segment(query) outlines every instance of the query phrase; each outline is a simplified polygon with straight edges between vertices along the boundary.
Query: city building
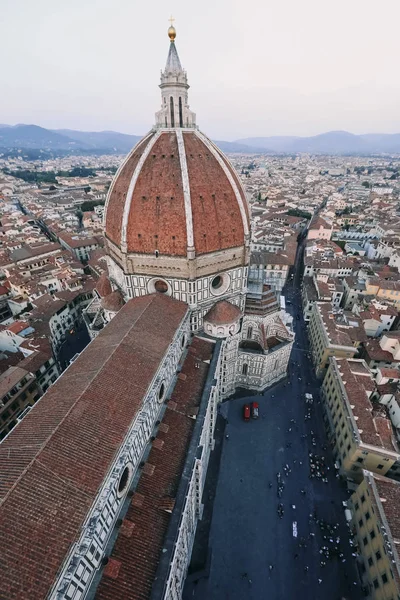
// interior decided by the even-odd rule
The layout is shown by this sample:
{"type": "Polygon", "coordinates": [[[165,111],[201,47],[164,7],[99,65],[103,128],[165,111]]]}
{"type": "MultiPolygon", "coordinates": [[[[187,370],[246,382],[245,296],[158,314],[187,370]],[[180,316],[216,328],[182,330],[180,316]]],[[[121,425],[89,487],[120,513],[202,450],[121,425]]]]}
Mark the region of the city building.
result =
{"type": "Polygon", "coordinates": [[[329,361],[330,357],[334,356],[340,358],[351,358],[357,355],[361,342],[366,340],[366,336],[364,331],[360,326],[360,319],[355,315],[339,310],[334,310],[328,303],[320,302],[314,302],[312,307],[308,325],[308,332],[313,360],[317,376],[321,377],[325,374],[329,361]]]}
{"type": "Polygon", "coordinates": [[[368,470],[400,481],[400,449],[392,423],[385,406],[371,399],[375,390],[375,383],[367,365],[362,359],[347,359],[329,358],[329,367],[322,385],[322,393],[324,416],[333,450],[338,466],[344,475],[359,482],[363,468],[368,470]]]}
{"type": "Polygon", "coordinates": [[[398,510],[400,499],[400,483],[364,470],[362,481],[352,495],[348,505],[352,513],[351,525],[359,555],[361,575],[367,597],[373,600],[382,600],[398,598],[400,594],[400,563],[398,549],[398,541],[400,537],[398,510]]]}
{"type": "MultiPolygon", "coordinates": [[[[0,439],[3,439],[13,428],[31,406],[38,400],[40,396],[35,377],[32,373],[18,366],[14,366],[8,368],[5,372],[0,375],[0,439]]],[[[8,462],[4,457],[4,464],[8,462]]]]}

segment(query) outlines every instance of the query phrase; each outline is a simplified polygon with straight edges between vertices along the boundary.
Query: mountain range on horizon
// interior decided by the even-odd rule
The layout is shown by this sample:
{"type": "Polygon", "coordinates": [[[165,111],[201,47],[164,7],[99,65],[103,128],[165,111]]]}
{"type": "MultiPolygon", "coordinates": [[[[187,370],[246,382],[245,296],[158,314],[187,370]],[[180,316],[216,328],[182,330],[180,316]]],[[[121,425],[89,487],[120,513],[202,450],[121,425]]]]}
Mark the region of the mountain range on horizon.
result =
{"type": "MultiPolygon", "coordinates": [[[[279,153],[290,154],[301,153],[324,154],[400,154],[400,134],[366,134],[358,135],[343,131],[332,131],[321,134],[307,137],[289,136],[249,137],[232,141],[214,141],[224,152],[239,153],[267,153],[274,154],[279,153]]],[[[51,130],[35,125],[18,124],[13,126],[0,123],[0,149],[24,149],[76,153],[80,151],[91,152],[117,153],[126,154],[143,136],[131,135],[112,131],[90,132],[66,129],[51,130]]]]}

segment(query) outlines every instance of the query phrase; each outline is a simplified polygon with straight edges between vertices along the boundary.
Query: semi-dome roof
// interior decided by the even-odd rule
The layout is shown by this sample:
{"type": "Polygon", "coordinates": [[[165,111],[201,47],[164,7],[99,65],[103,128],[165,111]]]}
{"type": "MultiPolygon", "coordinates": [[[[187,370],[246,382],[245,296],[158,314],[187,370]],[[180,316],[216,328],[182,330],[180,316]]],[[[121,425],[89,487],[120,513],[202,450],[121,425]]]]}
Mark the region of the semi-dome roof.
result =
{"type": "Polygon", "coordinates": [[[185,257],[192,251],[197,255],[243,246],[249,234],[249,211],[244,191],[237,175],[227,158],[208,138],[195,129],[160,129],[151,132],[135,146],[119,170],[110,189],[106,207],[105,232],[107,239],[127,253],[155,254],[185,257]]]}
{"type": "Polygon", "coordinates": [[[98,280],[95,288],[101,298],[102,298],[112,293],[112,287],[109,279],[107,273],[103,272],[98,280]]]}
{"type": "Polygon", "coordinates": [[[124,300],[120,290],[116,290],[111,293],[103,298],[102,297],[101,304],[104,309],[113,312],[117,312],[121,309],[124,304],[124,300]]]}

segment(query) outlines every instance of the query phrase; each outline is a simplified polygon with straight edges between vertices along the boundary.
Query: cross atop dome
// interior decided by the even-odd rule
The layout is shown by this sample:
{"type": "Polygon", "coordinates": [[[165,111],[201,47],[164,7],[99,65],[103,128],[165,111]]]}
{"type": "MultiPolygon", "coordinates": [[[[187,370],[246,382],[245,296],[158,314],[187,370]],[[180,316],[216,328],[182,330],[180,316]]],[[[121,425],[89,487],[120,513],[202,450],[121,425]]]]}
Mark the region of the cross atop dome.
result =
{"type": "Polygon", "coordinates": [[[176,34],[176,30],[173,24],[175,19],[171,16],[169,20],[171,24],[168,30],[168,36],[170,40],[170,45],[166,65],[164,70],[161,74],[161,82],[160,86],[162,94],[162,103],[161,110],[156,113],[156,128],[196,128],[196,115],[189,109],[188,98],[188,92],[189,86],[186,71],[182,68],[175,42],[176,34]]]}

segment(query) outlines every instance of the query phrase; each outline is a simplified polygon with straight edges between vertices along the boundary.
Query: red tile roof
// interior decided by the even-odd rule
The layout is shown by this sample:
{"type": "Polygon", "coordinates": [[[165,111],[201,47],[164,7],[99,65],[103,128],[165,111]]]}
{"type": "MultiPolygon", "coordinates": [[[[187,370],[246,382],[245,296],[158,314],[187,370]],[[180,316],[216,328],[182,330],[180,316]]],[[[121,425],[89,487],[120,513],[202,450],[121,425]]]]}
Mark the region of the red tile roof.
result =
{"type": "Polygon", "coordinates": [[[102,299],[101,304],[104,309],[114,312],[118,312],[124,304],[124,300],[122,294],[119,290],[115,290],[115,291],[111,293],[102,299]]]}
{"type": "Polygon", "coordinates": [[[235,322],[240,318],[241,314],[240,309],[236,306],[227,301],[223,300],[218,302],[217,302],[205,316],[204,320],[212,324],[217,325],[229,324],[235,322]]]}
{"type": "Polygon", "coordinates": [[[188,309],[186,304],[163,295],[155,294],[130,300],[112,321],[84,351],[0,445],[0,539],[8,541],[0,546],[0,563],[7,577],[0,577],[0,597],[10,600],[26,600],[45,598],[72,544],[76,540],[83,522],[140,406],[150,384],[174,336],[188,309]]]}
{"type": "Polygon", "coordinates": [[[169,402],[155,442],[148,457],[146,464],[152,467],[142,474],[111,555],[111,560],[118,565],[118,573],[115,577],[116,567],[111,572],[105,570],[96,595],[96,600],[143,600],[150,597],[152,587],[162,552],[164,539],[170,519],[195,421],[188,416],[199,405],[209,366],[205,361],[210,358],[214,345],[198,338],[194,338],[182,368],[182,373],[186,375],[185,379],[179,378],[169,402]]]}
{"type": "Polygon", "coordinates": [[[112,293],[112,288],[107,273],[103,272],[96,284],[95,288],[101,297],[104,297],[112,293]]]}

